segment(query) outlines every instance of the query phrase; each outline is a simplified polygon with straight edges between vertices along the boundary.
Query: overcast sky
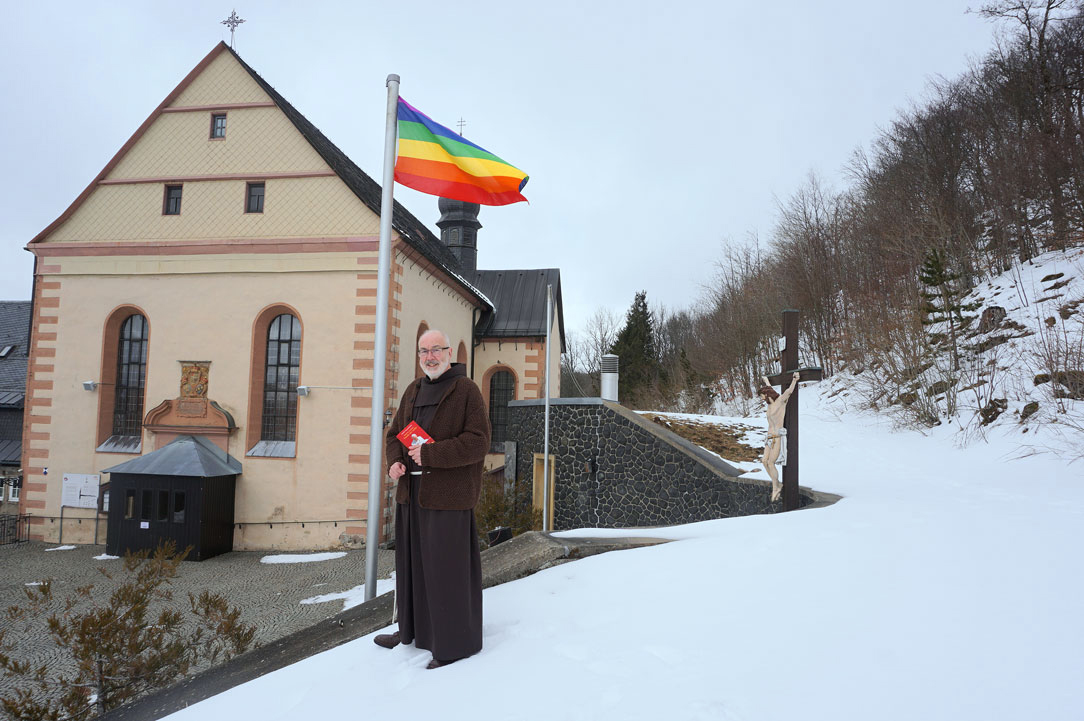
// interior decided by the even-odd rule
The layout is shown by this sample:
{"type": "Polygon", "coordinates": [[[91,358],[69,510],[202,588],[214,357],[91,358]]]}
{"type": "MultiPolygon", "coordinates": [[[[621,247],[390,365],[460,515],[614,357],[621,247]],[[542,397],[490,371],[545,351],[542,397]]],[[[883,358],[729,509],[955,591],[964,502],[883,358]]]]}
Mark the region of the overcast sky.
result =
{"type": "MultiPolygon", "coordinates": [[[[561,268],[567,328],[576,330],[600,305],[623,314],[638,290],[647,289],[649,302],[673,310],[690,307],[710,280],[725,243],[771,237],[778,200],[786,200],[812,170],[839,188],[843,163],[913,101],[921,101],[931,77],[954,77],[993,47],[995,26],[970,13],[964,0],[715,2],[572,1],[524,2],[241,2],[235,50],[373,178],[381,178],[386,75],[399,73],[403,97],[445,126],[466,119],[465,136],[528,173],[527,204],[481,209],[479,268],[561,268]]],[[[160,102],[229,31],[222,23],[234,5],[196,0],[178,4],[119,1],[91,4],[62,1],[45,4],[3,2],[0,51],[0,157],[5,165],[0,190],[0,299],[29,299],[33,259],[25,244],[65,210],[160,102]]],[[[436,198],[396,186],[396,197],[436,233],[436,198]]]]}

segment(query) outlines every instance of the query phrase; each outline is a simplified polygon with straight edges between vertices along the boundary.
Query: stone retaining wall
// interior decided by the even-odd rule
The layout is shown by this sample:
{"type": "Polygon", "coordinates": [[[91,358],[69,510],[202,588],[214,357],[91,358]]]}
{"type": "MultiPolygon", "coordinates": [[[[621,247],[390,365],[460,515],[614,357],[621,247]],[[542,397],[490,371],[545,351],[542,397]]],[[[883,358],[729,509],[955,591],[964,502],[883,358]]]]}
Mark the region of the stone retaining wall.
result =
{"type": "MultiPolygon", "coordinates": [[[[616,403],[594,398],[550,399],[550,451],[555,460],[554,525],[556,530],[576,528],[619,528],[670,525],[720,518],[782,511],[782,502],[770,503],[770,482],[737,478],[742,472],[718,457],[616,403]]],[[[532,484],[534,455],[543,453],[543,400],[512,401],[509,406],[508,439],[515,442],[515,477],[521,482],[532,484]]],[[[801,494],[803,506],[815,500],[804,488],[801,494]]]]}

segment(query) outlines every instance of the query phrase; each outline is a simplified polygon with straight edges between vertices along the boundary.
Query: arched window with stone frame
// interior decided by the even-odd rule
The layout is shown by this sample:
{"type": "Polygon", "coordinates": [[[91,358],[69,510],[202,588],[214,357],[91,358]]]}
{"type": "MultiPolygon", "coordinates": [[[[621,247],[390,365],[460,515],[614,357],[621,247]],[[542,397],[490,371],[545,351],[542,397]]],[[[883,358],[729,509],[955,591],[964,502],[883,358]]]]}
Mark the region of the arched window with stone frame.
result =
{"type": "Polygon", "coordinates": [[[150,330],[145,313],[135,306],[120,306],[109,315],[104,328],[101,379],[99,383],[99,405],[97,439],[99,452],[140,453],[141,447],[150,330]]]}
{"type": "Polygon", "coordinates": [[[515,400],[518,383],[515,373],[510,367],[501,365],[490,368],[486,373],[483,379],[483,392],[488,404],[491,427],[491,453],[504,453],[504,443],[507,438],[508,414],[508,405],[510,401],[515,400]]]}
{"type": "Polygon", "coordinates": [[[253,332],[253,355],[248,422],[248,456],[279,457],[296,457],[298,402],[297,388],[299,383],[302,352],[302,323],[296,311],[286,306],[274,305],[259,313],[253,332]]]}

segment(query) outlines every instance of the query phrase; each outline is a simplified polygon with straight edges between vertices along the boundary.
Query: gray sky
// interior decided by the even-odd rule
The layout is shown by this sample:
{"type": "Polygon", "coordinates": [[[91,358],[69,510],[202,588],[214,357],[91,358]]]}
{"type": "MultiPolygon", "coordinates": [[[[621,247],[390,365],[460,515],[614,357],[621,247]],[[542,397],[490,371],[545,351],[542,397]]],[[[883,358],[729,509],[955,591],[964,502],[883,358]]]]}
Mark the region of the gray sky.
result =
{"type": "MultiPolygon", "coordinates": [[[[567,328],[576,330],[600,305],[623,314],[639,289],[671,310],[690,307],[710,280],[725,243],[743,242],[752,232],[770,238],[778,200],[786,200],[812,170],[839,188],[843,163],[913,101],[921,100],[930,77],[954,77],[992,47],[996,27],[965,11],[970,3],[961,0],[716,2],[583,2],[319,2],[264,2],[235,5],[245,22],[237,31],[235,50],[373,178],[381,176],[386,75],[398,73],[403,97],[445,126],[466,119],[464,135],[532,176],[524,192],[531,203],[481,209],[479,268],[561,267],[567,328]]],[[[79,4],[65,0],[44,4],[4,2],[0,14],[0,92],[6,111],[0,115],[0,157],[5,165],[0,192],[0,299],[29,299],[33,264],[25,244],[64,211],[168,93],[229,31],[220,23],[235,6],[198,0],[177,4],[119,1],[79,4]]],[[[397,186],[395,196],[436,233],[436,198],[397,186]]]]}

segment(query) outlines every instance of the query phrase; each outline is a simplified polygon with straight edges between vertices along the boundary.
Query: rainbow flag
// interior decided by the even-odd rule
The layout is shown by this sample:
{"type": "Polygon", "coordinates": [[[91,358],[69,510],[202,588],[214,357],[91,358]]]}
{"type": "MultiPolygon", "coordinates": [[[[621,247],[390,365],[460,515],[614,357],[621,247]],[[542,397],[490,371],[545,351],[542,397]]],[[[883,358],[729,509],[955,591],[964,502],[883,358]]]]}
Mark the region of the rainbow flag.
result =
{"type": "Polygon", "coordinates": [[[396,182],[419,191],[451,199],[487,205],[504,205],[527,200],[520,192],[529,179],[526,174],[496,156],[434,121],[399,97],[397,113],[399,142],[394,177],[396,182]]]}

